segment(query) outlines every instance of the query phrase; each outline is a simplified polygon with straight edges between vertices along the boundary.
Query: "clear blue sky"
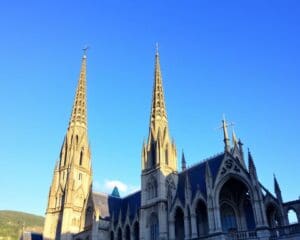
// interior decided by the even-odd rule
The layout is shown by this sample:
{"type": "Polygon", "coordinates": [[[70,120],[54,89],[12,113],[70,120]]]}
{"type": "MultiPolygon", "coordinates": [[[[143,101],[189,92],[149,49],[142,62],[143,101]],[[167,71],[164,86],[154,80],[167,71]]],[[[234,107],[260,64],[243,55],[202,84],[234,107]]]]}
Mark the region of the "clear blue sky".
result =
{"type": "Polygon", "coordinates": [[[128,186],[127,193],[140,185],[141,148],[143,139],[147,138],[153,76],[155,42],[159,42],[166,101],[171,134],[175,139],[179,156],[184,148],[188,166],[223,150],[222,133],[216,129],[220,124],[223,113],[236,124],[235,131],[245,144],[245,153],[248,146],[253,154],[260,181],[273,192],[273,172],[281,185],[284,201],[297,199],[300,194],[300,159],[299,155],[300,145],[299,105],[300,101],[300,1],[292,1],[158,1],[100,1],[83,1],[6,1],[1,4],[0,13],[0,71],[0,117],[1,134],[0,141],[0,209],[15,209],[44,215],[53,170],[68,124],[80,67],[82,48],[87,43],[91,48],[88,55],[88,106],[89,136],[91,144],[95,186],[96,190],[106,190],[111,181],[120,181],[128,186]]]}

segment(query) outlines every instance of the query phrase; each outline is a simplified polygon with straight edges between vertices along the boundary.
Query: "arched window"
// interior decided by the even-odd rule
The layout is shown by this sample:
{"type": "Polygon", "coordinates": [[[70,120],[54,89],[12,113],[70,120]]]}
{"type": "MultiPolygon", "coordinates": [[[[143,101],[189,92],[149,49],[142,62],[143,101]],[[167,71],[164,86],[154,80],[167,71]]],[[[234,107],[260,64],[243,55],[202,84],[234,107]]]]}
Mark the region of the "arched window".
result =
{"type": "Polygon", "coordinates": [[[154,186],[153,193],[153,197],[157,197],[157,182],[154,178],[153,183],[153,188],[154,186]]]}
{"type": "Polygon", "coordinates": [[[252,191],[245,182],[238,178],[232,177],[225,182],[220,190],[219,196],[220,214],[223,232],[227,233],[231,233],[239,231],[248,230],[254,230],[256,227],[251,198],[252,198],[252,191]]]}
{"type": "Polygon", "coordinates": [[[189,206],[187,211],[188,213],[188,235],[190,239],[192,236],[192,232],[191,217],[190,208],[189,206]]]}
{"type": "Polygon", "coordinates": [[[149,182],[147,184],[147,193],[148,199],[151,199],[152,197],[152,184],[153,183],[149,182]]]}
{"type": "Polygon", "coordinates": [[[64,158],[64,167],[66,165],[67,157],[67,150],[68,152],[67,141],[65,144],[64,158]]]}
{"type": "Polygon", "coordinates": [[[223,232],[230,232],[237,231],[237,226],[235,213],[233,208],[229,205],[225,203],[221,207],[221,216],[222,228],[223,232]]]}
{"type": "Polygon", "coordinates": [[[139,240],[139,223],[137,222],[135,222],[134,227],[134,240],[139,240]]]}
{"type": "Polygon", "coordinates": [[[147,184],[148,198],[149,199],[151,199],[157,197],[157,183],[155,179],[153,178],[149,179],[149,180],[147,184]]]}
{"type": "Polygon", "coordinates": [[[248,231],[249,230],[255,230],[256,225],[255,224],[254,216],[252,207],[251,203],[249,199],[245,199],[244,202],[244,210],[246,221],[248,231]]]}
{"type": "Polygon", "coordinates": [[[79,165],[82,166],[83,156],[83,148],[80,153],[79,165]]]}
{"type": "Polygon", "coordinates": [[[278,208],[275,204],[271,203],[267,206],[266,211],[266,212],[268,223],[270,228],[275,228],[282,225],[281,223],[281,219],[278,208]]]}
{"type": "Polygon", "coordinates": [[[110,233],[110,240],[114,240],[114,232],[112,230],[110,233]]]}
{"type": "Polygon", "coordinates": [[[289,209],[288,214],[288,220],[290,225],[293,224],[297,224],[298,222],[297,214],[295,210],[293,209],[289,209]]]}
{"type": "Polygon", "coordinates": [[[150,240],[158,240],[159,238],[159,224],[157,216],[155,213],[152,213],[150,217],[150,240]]]}
{"type": "Polygon", "coordinates": [[[168,153],[168,145],[167,145],[165,153],[165,164],[168,165],[169,164],[168,153]]]}
{"type": "Polygon", "coordinates": [[[151,150],[151,155],[150,160],[151,158],[150,167],[150,168],[154,168],[156,164],[156,147],[154,143],[152,143],[151,150]]]}
{"type": "Polygon", "coordinates": [[[178,240],[184,240],[184,234],[185,236],[184,229],[184,215],[182,210],[180,209],[182,208],[178,208],[176,209],[175,218],[175,239],[178,240]]]}
{"type": "Polygon", "coordinates": [[[118,230],[118,240],[122,240],[122,231],[120,227],[118,230]]]}
{"type": "Polygon", "coordinates": [[[208,234],[208,222],[207,209],[205,204],[203,201],[199,200],[196,209],[196,215],[197,229],[198,237],[200,237],[204,236],[208,234]]]}
{"type": "Polygon", "coordinates": [[[130,228],[127,224],[125,231],[125,240],[131,240],[130,233],[131,235],[130,231],[130,228]]]}

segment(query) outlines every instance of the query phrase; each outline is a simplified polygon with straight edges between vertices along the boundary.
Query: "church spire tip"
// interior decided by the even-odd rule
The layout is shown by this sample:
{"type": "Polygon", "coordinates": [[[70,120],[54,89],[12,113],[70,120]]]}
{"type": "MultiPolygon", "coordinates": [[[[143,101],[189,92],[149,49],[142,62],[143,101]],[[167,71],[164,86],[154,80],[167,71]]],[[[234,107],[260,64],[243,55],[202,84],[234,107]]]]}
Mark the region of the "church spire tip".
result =
{"type": "Polygon", "coordinates": [[[155,59],[154,82],[153,90],[153,94],[151,112],[151,125],[157,126],[158,125],[164,125],[163,129],[162,130],[167,126],[167,117],[166,108],[165,104],[163,87],[162,80],[162,76],[160,66],[160,62],[158,53],[158,49],[156,50],[155,59]]]}
{"type": "Polygon", "coordinates": [[[224,139],[225,148],[225,152],[230,152],[230,141],[229,139],[227,127],[234,125],[232,124],[227,124],[225,117],[225,114],[223,114],[222,124],[221,128],[223,129],[224,139]]]}
{"type": "Polygon", "coordinates": [[[234,146],[238,146],[238,142],[239,142],[237,139],[236,134],[234,128],[232,128],[232,141],[234,146]]]}
{"type": "Polygon", "coordinates": [[[157,41],[156,43],[155,47],[156,45],[155,55],[159,55],[159,45],[157,41]]]}
{"type": "Polygon", "coordinates": [[[84,53],[83,54],[80,73],[77,87],[73,106],[69,127],[74,126],[81,126],[86,128],[87,126],[87,114],[86,85],[86,52],[88,49],[88,47],[84,47],[86,48],[83,48],[84,53]]]}
{"type": "Polygon", "coordinates": [[[83,50],[83,58],[86,59],[87,57],[87,51],[88,51],[90,47],[86,45],[82,50],[83,50]]]}

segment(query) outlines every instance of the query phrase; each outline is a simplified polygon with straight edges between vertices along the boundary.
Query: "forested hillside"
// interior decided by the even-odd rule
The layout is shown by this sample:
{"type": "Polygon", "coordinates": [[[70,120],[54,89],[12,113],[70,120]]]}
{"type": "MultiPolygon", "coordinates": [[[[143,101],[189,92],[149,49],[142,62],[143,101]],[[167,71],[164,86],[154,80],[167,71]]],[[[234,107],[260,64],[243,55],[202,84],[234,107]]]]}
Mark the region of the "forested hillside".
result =
{"type": "Polygon", "coordinates": [[[17,240],[22,232],[23,226],[26,231],[42,232],[43,229],[44,219],[43,217],[27,213],[14,211],[0,210],[0,240],[17,240]]]}

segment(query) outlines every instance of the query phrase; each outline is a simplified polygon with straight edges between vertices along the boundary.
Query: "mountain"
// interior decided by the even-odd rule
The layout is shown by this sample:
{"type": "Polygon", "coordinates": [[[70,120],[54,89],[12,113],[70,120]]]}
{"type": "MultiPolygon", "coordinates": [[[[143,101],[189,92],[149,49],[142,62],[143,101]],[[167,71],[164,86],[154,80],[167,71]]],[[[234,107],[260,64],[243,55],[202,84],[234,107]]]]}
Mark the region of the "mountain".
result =
{"type": "Polygon", "coordinates": [[[22,231],[24,224],[24,230],[27,231],[40,232],[40,234],[43,230],[44,221],[44,217],[31,214],[22,212],[4,210],[0,210],[0,240],[15,240],[19,239],[19,237],[22,231]]]}

